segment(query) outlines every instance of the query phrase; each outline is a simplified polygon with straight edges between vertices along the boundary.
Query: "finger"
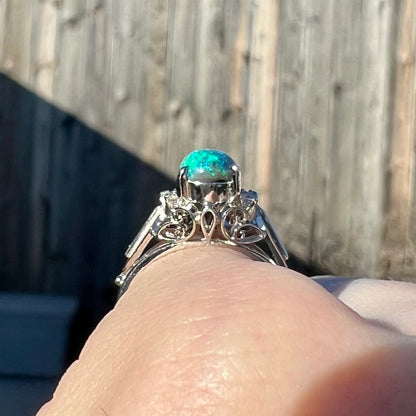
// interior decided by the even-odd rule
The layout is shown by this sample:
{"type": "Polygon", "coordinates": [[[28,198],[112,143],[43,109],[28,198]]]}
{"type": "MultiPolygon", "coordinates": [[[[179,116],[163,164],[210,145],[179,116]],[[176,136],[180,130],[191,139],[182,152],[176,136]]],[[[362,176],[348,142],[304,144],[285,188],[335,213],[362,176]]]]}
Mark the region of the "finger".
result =
{"type": "MultiPolygon", "coordinates": [[[[62,379],[52,401],[42,409],[38,416],[128,415],[268,415],[272,414],[289,415],[310,408],[314,402],[307,398],[317,385],[327,386],[342,378],[346,368],[357,368],[357,363],[379,351],[394,351],[403,345],[407,347],[410,342],[394,333],[370,324],[311,280],[290,270],[250,260],[238,252],[216,247],[194,247],[174,252],[153,262],[136,277],[113,311],[103,320],[86,344],[79,359],[62,379]]],[[[373,389],[365,402],[376,403],[379,396],[396,404],[397,388],[405,397],[413,395],[402,384],[409,384],[409,364],[386,359],[363,369],[373,389]],[[394,388],[385,383],[373,370],[383,368],[387,371],[394,367],[393,374],[389,373],[389,383],[394,382],[394,388]]],[[[345,398],[354,394],[354,377],[349,377],[346,386],[337,386],[342,393],[335,402],[343,409],[348,408],[345,398]]],[[[415,403],[401,397],[403,412],[415,403]]],[[[320,388],[314,399],[323,399],[327,388],[320,388]]],[[[398,412],[394,415],[411,415],[398,412]]]]}
{"type": "Polygon", "coordinates": [[[359,279],[346,277],[328,276],[318,276],[313,279],[335,295],[344,303],[363,317],[381,325],[389,327],[408,335],[416,336],[416,284],[407,282],[367,279],[359,279]]]}

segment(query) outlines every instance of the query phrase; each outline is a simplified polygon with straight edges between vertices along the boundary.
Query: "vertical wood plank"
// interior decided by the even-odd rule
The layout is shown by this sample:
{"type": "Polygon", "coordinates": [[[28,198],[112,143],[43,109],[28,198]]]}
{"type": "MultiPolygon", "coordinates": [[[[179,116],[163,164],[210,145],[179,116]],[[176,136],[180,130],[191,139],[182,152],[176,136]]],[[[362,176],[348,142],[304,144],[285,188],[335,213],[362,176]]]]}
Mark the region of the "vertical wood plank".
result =
{"type": "Polygon", "coordinates": [[[89,125],[100,126],[102,131],[106,133],[110,132],[111,121],[108,120],[106,111],[108,104],[111,100],[108,96],[108,88],[110,76],[111,61],[109,56],[111,47],[111,42],[106,42],[106,33],[109,23],[109,14],[107,2],[102,2],[94,0],[90,0],[86,2],[86,8],[83,22],[84,28],[83,41],[85,45],[85,69],[84,73],[85,79],[84,86],[85,90],[83,94],[83,110],[82,115],[84,119],[89,125]]]}
{"type": "Polygon", "coordinates": [[[277,89],[276,76],[276,66],[278,47],[277,43],[278,31],[278,2],[274,1],[251,3],[253,19],[249,57],[250,61],[249,68],[249,78],[247,88],[247,93],[249,100],[247,104],[246,126],[246,139],[245,160],[247,164],[246,171],[248,186],[257,190],[261,199],[262,206],[267,210],[269,210],[272,179],[271,170],[273,161],[272,148],[272,136],[275,95],[277,89]]]}
{"type": "Polygon", "coordinates": [[[332,19],[333,35],[330,52],[330,72],[329,76],[327,133],[328,141],[325,163],[326,169],[327,189],[324,195],[324,209],[327,217],[322,229],[322,238],[325,243],[321,248],[320,258],[330,267],[332,263],[340,259],[345,265],[349,260],[347,247],[349,241],[352,210],[353,205],[359,198],[353,185],[354,167],[354,146],[350,146],[356,138],[356,126],[359,115],[357,108],[354,104],[362,87],[359,83],[359,74],[361,54],[361,49],[366,40],[362,32],[363,22],[361,5],[357,2],[342,2],[342,4],[334,5],[332,19]]]}
{"type": "Polygon", "coordinates": [[[351,254],[352,264],[348,269],[362,275],[376,276],[375,269],[379,256],[382,221],[382,203],[385,191],[384,172],[383,166],[388,135],[388,120],[390,115],[386,107],[386,96],[391,88],[391,31],[393,3],[374,0],[363,3],[362,16],[360,61],[357,98],[354,104],[357,110],[357,116],[355,122],[356,129],[354,145],[353,178],[353,203],[351,211],[351,230],[349,238],[348,250],[351,254]]]}
{"type": "Polygon", "coordinates": [[[0,0],[0,69],[4,70],[3,69],[4,61],[5,60],[4,55],[4,48],[5,38],[6,28],[7,26],[6,21],[8,2],[7,0],[0,0]]]}
{"type": "Polygon", "coordinates": [[[114,130],[118,131],[119,143],[124,147],[133,151],[139,148],[140,138],[142,134],[143,118],[143,108],[146,86],[144,81],[145,67],[144,42],[139,37],[140,27],[147,29],[146,14],[138,10],[140,3],[132,1],[112,2],[114,18],[114,35],[115,45],[112,58],[114,66],[112,81],[113,91],[112,95],[115,102],[115,121],[114,130]]]}
{"type": "Polygon", "coordinates": [[[5,27],[3,35],[2,60],[0,66],[1,70],[12,77],[21,80],[26,84],[29,76],[31,63],[30,48],[30,36],[33,20],[31,15],[32,11],[32,4],[24,0],[17,0],[12,3],[9,1],[7,5],[3,7],[5,18],[5,27]]]}
{"type": "MultiPolygon", "coordinates": [[[[147,6],[148,10],[146,14],[147,26],[147,33],[142,34],[145,38],[145,49],[143,55],[145,63],[146,94],[143,101],[143,132],[140,143],[140,148],[146,160],[155,166],[163,166],[165,158],[164,155],[165,149],[163,125],[165,113],[166,89],[167,34],[168,28],[168,3],[162,0],[156,1],[148,1],[147,6]]],[[[139,67],[141,63],[139,60],[136,65],[139,67]]]]}
{"type": "MultiPolygon", "coordinates": [[[[292,168],[299,177],[297,193],[298,193],[299,208],[296,212],[296,216],[290,220],[290,228],[283,231],[290,235],[293,228],[294,240],[293,248],[299,257],[311,263],[318,263],[324,242],[323,235],[323,225],[329,209],[325,202],[325,196],[328,191],[327,153],[328,149],[328,132],[329,98],[332,92],[331,75],[333,69],[331,65],[333,18],[334,3],[325,1],[311,1],[305,3],[304,37],[300,40],[304,44],[305,52],[305,74],[306,80],[299,98],[305,107],[301,113],[299,139],[299,165],[292,168]]],[[[276,106],[285,108],[285,102],[281,101],[276,106]]],[[[279,146],[273,153],[279,155],[279,146]]],[[[278,205],[281,197],[276,195],[278,205]]],[[[286,140],[282,136],[279,140],[286,140]]],[[[279,54],[281,60],[284,56],[279,54]]],[[[276,125],[277,132],[280,127],[276,125]]]]}
{"type": "Polygon", "coordinates": [[[49,100],[53,99],[53,81],[56,64],[55,55],[56,23],[57,25],[57,9],[56,4],[46,1],[37,1],[32,2],[32,15],[33,21],[37,24],[33,24],[31,30],[31,66],[29,76],[29,83],[37,93],[49,100]]]}
{"type": "MultiPolygon", "coordinates": [[[[251,12],[252,2],[249,0],[227,2],[225,12],[225,22],[233,21],[236,25],[232,33],[226,30],[226,54],[230,56],[228,77],[226,83],[229,91],[228,106],[224,108],[224,112],[222,116],[224,147],[239,163],[244,175],[243,186],[247,188],[251,186],[245,178],[250,169],[246,168],[245,155],[245,142],[247,110],[249,97],[248,90],[248,84],[250,73],[250,50],[251,38],[250,36],[252,24],[251,12]]],[[[227,23],[224,28],[228,29],[231,26],[227,23]]]]}
{"type": "Polygon", "coordinates": [[[282,236],[291,236],[291,249],[300,256],[298,240],[300,232],[296,227],[303,222],[295,222],[299,214],[299,200],[301,193],[299,186],[300,147],[302,142],[302,126],[305,101],[303,100],[305,92],[305,35],[306,11],[303,6],[303,1],[297,1],[290,2],[281,2],[279,10],[278,33],[278,49],[279,53],[277,63],[278,76],[278,90],[275,117],[275,139],[273,153],[274,161],[272,173],[274,184],[272,199],[273,216],[278,219],[278,226],[282,236]]]}
{"type": "Polygon", "coordinates": [[[56,41],[57,65],[56,71],[54,79],[53,92],[55,102],[63,108],[76,114],[82,114],[85,108],[84,94],[85,90],[85,51],[87,46],[84,37],[85,32],[84,21],[86,9],[86,3],[80,0],[76,0],[69,2],[61,2],[58,10],[57,19],[56,41]]]}
{"type": "Polygon", "coordinates": [[[390,179],[387,197],[387,212],[382,257],[378,270],[379,275],[387,275],[393,278],[408,277],[414,275],[414,269],[416,264],[415,211],[416,202],[415,181],[416,174],[415,163],[415,139],[416,93],[416,2],[412,0],[403,1],[397,15],[397,44],[393,62],[395,78],[395,91],[391,106],[392,114],[392,128],[391,143],[389,147],[390,153],[388,157],[390,179]]]}
{"type": "Polygon", "coordinates": [[[174,174],[180,157],[186,154],[188,150],[194,147],[195,123],[195,115],[194,88],[197,68],[195,55],[197,46],[199,19],[198,4],[192,1],[182,1],[174,0],[169,3],[168,16],[166,78],[166,90],[165,138],[164,163],[170,168],[169,173],[174,174]]]}

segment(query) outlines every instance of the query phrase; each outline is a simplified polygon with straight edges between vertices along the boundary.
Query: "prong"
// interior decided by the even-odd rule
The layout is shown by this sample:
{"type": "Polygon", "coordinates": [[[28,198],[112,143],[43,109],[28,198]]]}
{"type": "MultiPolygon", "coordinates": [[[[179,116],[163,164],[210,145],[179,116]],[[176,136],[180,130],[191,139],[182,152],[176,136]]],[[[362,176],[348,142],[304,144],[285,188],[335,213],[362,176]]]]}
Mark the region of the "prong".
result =
{"type": "Polygon", "coordinates": [[[190,194],[190,191],[188,182],[187,171],[187,167],[182,167],[179,171],[178,173],[177,184],[178,193],[180,197],[184,197],[189,198],[190,194]]]}
{"type": "Polygon", "coordinates": [[[234,164],[231,169],[232,169],[233,173],[233,180],[235,188],[236,193],[239,194],[240,194],[241,190],[241,172],[238,166],[234,164]]]}

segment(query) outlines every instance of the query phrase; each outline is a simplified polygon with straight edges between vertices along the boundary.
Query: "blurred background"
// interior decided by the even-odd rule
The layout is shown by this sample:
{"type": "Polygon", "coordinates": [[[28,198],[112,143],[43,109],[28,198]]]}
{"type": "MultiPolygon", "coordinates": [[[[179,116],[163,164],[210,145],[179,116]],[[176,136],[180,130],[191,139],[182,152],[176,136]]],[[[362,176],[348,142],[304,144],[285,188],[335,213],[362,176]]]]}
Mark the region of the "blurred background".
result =
{"type": "Polygon", "coordinates": [[[217,148],[230,154],[242,168],[243,187],[258,190],[261,204],[268,211],[292,258],[292,266],[309,274],[324,273],[415,281],[416,211],[415,188],[416,0],[123,0],[0,0],[0,415],[32,415],[40,404],[48,399],[62,371],[77,356],[80,347],[101,317],[114,305],[116,292],[112,281],[124,263],[123,252],[156,203],[159,191],[172,188],[179,163],[185,154],[197,148],[217,148]]]}

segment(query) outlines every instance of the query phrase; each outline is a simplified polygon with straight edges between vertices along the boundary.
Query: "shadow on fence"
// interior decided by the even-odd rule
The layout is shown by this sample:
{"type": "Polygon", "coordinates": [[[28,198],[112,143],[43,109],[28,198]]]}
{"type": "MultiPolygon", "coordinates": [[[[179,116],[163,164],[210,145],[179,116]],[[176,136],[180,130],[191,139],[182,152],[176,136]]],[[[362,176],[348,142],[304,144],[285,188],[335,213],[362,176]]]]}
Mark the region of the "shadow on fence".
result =
{"type": "Polygon", "coordinates": [[[124,261],[123,252],[156,203],[159,191],[173,187],[173,181],[87,126],[74,117],[55,107],[0,73],[0,291],[44,294],[71,295],[77,298],[80,306],[76,329],[75,344],[80,344],[98,321],[113,304],[116,297],[112,279],[119,271],[124,261]]]}

